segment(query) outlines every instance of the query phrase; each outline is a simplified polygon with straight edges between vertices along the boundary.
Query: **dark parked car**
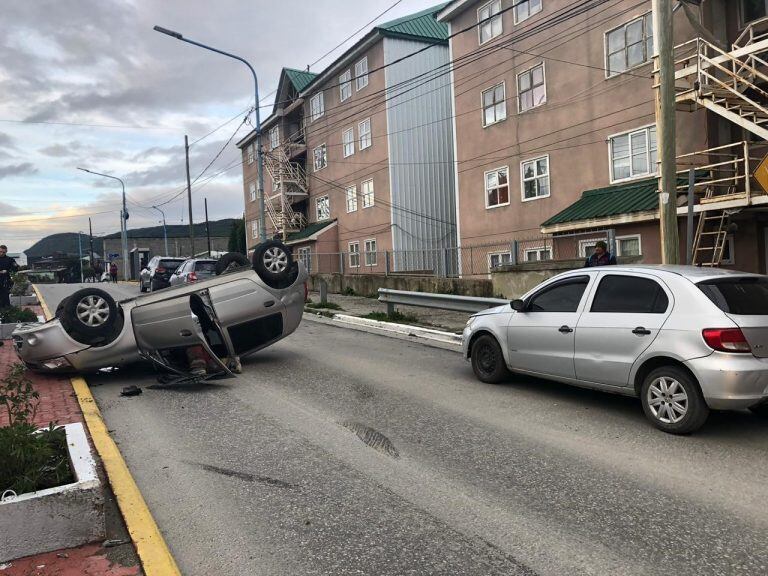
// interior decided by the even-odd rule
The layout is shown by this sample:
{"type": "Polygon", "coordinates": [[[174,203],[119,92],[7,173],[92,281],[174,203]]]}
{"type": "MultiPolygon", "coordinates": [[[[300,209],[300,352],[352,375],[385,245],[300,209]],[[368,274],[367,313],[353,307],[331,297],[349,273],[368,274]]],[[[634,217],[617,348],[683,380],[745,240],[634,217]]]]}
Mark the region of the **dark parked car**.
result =
{"type": "Polygon", "coordinates": [[[147,291],[151,292],[169,287],[171,276],[184,261],[184,259],[165,256],[155,256],[149,262],[146,267],[141,271],[139,281],[139,288],[142,293],[147,291]]]}
{"type": "Polygon", "coordinates": [[[214,276],[216,273],[216,265],[217,261],[212,259],[188,259],[182,263],[170,277],[170,285],[175,286],[192,283],[214,276]]]}

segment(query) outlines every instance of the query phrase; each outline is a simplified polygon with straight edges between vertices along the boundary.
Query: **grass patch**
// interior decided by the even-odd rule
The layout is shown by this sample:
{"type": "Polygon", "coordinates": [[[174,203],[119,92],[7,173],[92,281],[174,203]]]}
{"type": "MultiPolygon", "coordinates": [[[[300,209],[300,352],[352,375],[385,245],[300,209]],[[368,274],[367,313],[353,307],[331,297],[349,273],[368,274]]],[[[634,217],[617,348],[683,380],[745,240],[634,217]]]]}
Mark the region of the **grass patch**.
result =
{"type": "Polygon", "coordinates": [[[368,319],[379,321],[407,324],[412,324],[414,325],[423,324],[418,317],[412,314],[404,314],[396,310],[392,315],[382,312],[372,312],[361,317],[368,319]]]}
{"type": "Polygon", "coordinates": [[[311,302],[306,304],[306,308],[317,309],[340,310],[344,310],[341,306],[335,303],[331,302],[322,303],[322,302],[315,303],[311,302]]]}

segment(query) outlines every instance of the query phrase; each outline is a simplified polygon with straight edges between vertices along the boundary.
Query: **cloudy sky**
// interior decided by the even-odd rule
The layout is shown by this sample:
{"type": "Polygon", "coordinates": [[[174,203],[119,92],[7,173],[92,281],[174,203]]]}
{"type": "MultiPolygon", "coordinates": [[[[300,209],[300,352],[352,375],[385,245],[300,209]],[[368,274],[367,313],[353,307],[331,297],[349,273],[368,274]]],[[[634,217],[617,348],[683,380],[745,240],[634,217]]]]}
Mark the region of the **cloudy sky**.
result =
{"type": "MultiPolygon", "coordinates": [[[[292,2],[259,0],[2,0],[0,31],[0,240],[13,252],[23,251],[41,237],[57,232],[87,230],[90,215],[95,235],[119,231],[120,183],[77,171],[78,165],[125,179],[131,228],[157,224],[160,214],[148,207],[163,203],[168,223],[186,223],[185,194],[175,196],[184,188],[184,134],[193,142],[229,120],[233,121],[191,147],[190,158],[192,178],[203,170],[240,126],[231,144],[193,188],[195,222],[203,218],[203,197],[208,197],[211,220],[242,214],[242,172],[235,143],[250,127],[242,122],[252,97],[250,76],[244,65],[152,31],[155,24],[182,32],[185,36],[243,56],[253,64],[259,76],[264,119],[268,113],[281,66],[303,68],[394,4],[396,0],[309,0],[292,2]]],[[[387,21],[437,4],[435,0],[401,0],[378,21],[387,21]]],[[[316,73],[338,56],[342,48],[311,68],[316,73]]]]}

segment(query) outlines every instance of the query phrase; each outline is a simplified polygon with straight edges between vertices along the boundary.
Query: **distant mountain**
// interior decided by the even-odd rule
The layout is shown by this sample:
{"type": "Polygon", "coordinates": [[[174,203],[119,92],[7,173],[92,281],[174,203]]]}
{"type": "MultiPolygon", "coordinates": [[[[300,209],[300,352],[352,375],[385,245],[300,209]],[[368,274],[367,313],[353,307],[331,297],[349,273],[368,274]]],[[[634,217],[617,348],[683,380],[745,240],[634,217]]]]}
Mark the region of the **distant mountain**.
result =
{"type": "MultiPolygon", "coordinates": [[[[42,257],[57,254],[64,254],[77,256],[79,252],[77,233],[58,233],[43,238],[37,242],[31,247],[24,252],[28,258],[42,257]]],[[[79,236],[82,243],[82,250],[85,255],[90,251],[89,236],[86,234],[79,236]]],[[[100,238],[94,238],[94,251],[100,255],[103,253],[103,244],[100,238]]]]}
{"type": "MultiPolygon", "coordinates": [[[[229,237],[235,219],[230,218],[209,222],[210,230],[211,237],[229,237]]],[[[150,227],[133,229],[128,228],[128,238],[163,238],[163,226],[154,226],[150,227]]],[[[189,236],[189,225],[167,225],[167,234],[168,238],[180,238],[189,236]]],[[[205,237],[205,222],[193,225],[196,239],[205,237]]],[[[120,238],[120,232],[102,237],[106,239],[120,238]]]]}

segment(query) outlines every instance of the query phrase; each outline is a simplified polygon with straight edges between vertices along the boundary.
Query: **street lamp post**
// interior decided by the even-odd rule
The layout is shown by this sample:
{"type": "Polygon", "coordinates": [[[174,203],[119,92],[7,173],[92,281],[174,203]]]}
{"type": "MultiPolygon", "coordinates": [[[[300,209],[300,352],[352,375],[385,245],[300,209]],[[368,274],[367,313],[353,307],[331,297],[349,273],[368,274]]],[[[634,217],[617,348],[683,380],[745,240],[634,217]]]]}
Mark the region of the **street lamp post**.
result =
{"type": "Polygon", "coordinates": [[[77,169],[91,174],[109,178],[121,182],[122,192],[121,228],[121,239],[123,258],[123,266],[124,280],[128,280],[129,278],[128,246],[127,237],[127,220],[129,216],[126,207],[126,198],[124,181],[119,178],[111,175],[95,172],[85,168],[79,167],[77,169]]]}
{"type": "Polygon", "coordinates": [[[153,26],[154,30],[179,40],[214,52],[237,60],[245,64],[251,72],[253,76],[255,92],[255,120],[256,124],[255,129],[257,140],[258,191],[259,203],[259,227],[260,229],[259,238],[261,242],[266,241],[265,208],[263,169],[263,155],[261,143],[261,130],[259,104],[258,82],[256,73],[251,64],[243,58],[238,56],[186,38],[180,33],[158,26],[153,26]]]}
{"type": "Polygon", "coordinates": [[[163,230],[164,238],[164,243],[165,255],[168,256],[169,254],[168,249],[168,245],[166,225],[166,220],[164,212],[160,208],[156,206],[151,207],[161,213],[162,217],[163,230]]]}
{"type": "Polygon", "coordinates": [[[84,283],[83,263],[82,244],[81,238],[82,232],[78,230],[78,241],[79,257],[79,261],[80,275],[81,283],[84,283]]]}

